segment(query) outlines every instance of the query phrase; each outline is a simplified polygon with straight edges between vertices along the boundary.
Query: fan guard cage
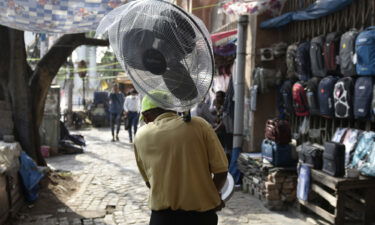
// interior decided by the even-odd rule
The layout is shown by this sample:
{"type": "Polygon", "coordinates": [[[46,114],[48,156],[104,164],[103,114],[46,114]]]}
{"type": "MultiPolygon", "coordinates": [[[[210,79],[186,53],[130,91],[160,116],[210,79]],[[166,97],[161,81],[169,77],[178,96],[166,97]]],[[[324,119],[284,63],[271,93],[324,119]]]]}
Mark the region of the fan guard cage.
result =
{"type": "Polygon", "coordinates": [[[163,108],[182,112],[188,110],[204,99],[212,83],[214,70],[212,47],[209,37],[209,33],[201,20],[169,2],[160,0],[140,0],[131,2],[115,9],[103,19],[97,30],[97,34],[108,32],[110,44],[116,56],[122,67],[131,78],[135,87],[140,93],[148,95],[163,108]],[[155,92],[163,92],[167,94],[167,98],[151,94],[155,92]]]}

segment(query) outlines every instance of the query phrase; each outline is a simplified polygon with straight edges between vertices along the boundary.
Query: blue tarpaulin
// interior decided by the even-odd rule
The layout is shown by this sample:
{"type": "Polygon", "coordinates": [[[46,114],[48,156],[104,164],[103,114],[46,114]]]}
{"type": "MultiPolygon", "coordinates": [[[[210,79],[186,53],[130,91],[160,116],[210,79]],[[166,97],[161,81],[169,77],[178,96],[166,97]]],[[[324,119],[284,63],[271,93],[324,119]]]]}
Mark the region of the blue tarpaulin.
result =
{"type": "Polygon", "coordinates": [[[39,171],[35,162],[24,152],[22,152],[19,158],[20,160],[20,166],[19,173],[21,177],[23,187],[25,195],[25,197],[28,202],[32,202],[36,201],[38,197],[39,185],[40,180],[43,178],[43,174],[39,172],[39,171]]]}
{"type": "Polygon", "coordinates": [[[341,10],[351,4],[355,0],[316,0],[316,2],[312,4],[304,10],[286,13],[280,16],[270,19],[261,23],[260,27],[267,29],[274,28],[278,28],[283,26],[293,21],[299,21],[317,19],[321,17],[326,16],[333,13],[341,10]]]}

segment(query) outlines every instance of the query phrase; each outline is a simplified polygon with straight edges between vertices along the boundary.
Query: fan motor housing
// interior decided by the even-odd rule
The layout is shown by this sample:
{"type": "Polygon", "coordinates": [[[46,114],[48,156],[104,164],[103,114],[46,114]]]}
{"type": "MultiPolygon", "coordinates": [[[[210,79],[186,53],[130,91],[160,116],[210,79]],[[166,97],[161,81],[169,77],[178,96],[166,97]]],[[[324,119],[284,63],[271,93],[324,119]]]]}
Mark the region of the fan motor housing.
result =
{"type": "Polygon", "coordinates": [[[142,61],[145,68],[152,73],[155,74],[161,75],[162,74],[166,71],[167,65],[166,59],[165,58],[161,52],[155,49],[147,49],[143,54],[142,61]]]}

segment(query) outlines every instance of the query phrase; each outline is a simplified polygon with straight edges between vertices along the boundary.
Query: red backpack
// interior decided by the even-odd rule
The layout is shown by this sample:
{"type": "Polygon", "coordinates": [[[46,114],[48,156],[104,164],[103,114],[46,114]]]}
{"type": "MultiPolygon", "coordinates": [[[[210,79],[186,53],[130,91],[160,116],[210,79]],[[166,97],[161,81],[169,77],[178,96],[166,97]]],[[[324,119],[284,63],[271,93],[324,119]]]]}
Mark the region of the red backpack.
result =
{"type": "Polygon", "coordinates": [[[291,139],[291,128],[289,123],[287,120],[275,119],[270,119],[266,121],[265,132],[265,137],[270,140],[274,141],[277,144],[281,144],[285,145],[290,143],[291,139]]]}
{"type": "Polygon", "coordinates": [[[308,103],[307,98],[306,91],[304,87],[301,82],[296,82],[293,86],[292,94],[293,96],[293,104],[296,116],[308,116],[309,114],[308,103]]]}

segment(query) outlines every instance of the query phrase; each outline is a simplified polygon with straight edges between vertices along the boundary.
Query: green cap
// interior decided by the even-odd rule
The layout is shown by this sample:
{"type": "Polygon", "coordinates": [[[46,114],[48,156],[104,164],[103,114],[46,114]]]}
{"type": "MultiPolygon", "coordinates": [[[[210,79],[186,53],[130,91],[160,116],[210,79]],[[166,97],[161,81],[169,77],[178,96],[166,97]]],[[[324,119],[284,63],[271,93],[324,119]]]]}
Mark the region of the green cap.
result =
{"type": "Polygon", "coordinates": [[[163,108],[163,106],[158,102],[153,99],[156,99],[165,102],[169,102],[170,100],[170,98],[168,92],[160,90],[154,90],[149,93],[149,95],[144,96],[142,100],[141,107],[141,111],[140,120],[143,120],[143,116],[142,113],[149,110],[157,108],[163,108]]]}

